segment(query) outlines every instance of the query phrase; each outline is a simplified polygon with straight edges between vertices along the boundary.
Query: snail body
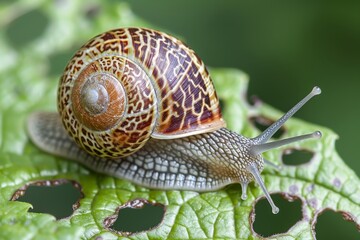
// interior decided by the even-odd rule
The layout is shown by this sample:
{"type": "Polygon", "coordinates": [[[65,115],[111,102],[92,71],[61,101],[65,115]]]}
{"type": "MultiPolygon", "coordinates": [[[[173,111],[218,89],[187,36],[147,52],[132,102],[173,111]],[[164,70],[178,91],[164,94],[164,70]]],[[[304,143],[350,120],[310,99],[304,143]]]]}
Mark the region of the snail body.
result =
{"type": "Polygon", "coordinates": [[[68,64],[60,81],[58,93],[58,108],[59,114],[39,112],[31,115],[28,120],[28,129],[30,137],[37,146],[48,152],[80,162],[95,171],[126,179],[147,187],[165,189],[182,189],[200,191],[209,191],[219,189],[231,183],[240,183],[242,187],[242,199],[246,199],[246,190],[248,183],[254,180],[259,184],[272,207],[274,213],[278,212],[259,174],[264,169],[264,160],[260,153],[302,139],[321,137],[321,133],[317,132],[275,142],[266,143],[283,124],[312,97],[320,93],[320,89],[316,87],[287,113],[256,138],[250,139],[226,129],[216,92],[206,67],[199,57],[179,40],[159,31],[141,28],[122,28],[106,32],[95,37],[81,47],[68,64]]]}

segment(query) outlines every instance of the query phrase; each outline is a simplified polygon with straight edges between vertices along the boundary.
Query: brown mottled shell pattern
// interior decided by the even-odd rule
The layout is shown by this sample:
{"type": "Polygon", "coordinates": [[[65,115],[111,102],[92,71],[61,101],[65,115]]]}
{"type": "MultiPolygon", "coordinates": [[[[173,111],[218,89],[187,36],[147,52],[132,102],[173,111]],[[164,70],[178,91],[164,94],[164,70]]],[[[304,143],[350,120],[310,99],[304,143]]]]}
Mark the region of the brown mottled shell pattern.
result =
{"type": "Polygon", "coordinates": [[[140,149],[150,137],[164,139],[173,139],[213,131],[225,126],[221,113],[218,99],[212,82],[204,64],[194,52],[177,39],[161,32],[140,28],[123,28],[106,32],[93,38],[80,49],[69,62],[60,81],[58,96],[58,107],[64,125],[68,132],[81,147],[91,154],[106,158],[124,157],[140,149]],[[94,101],[91,92],[94,87],[98,90],[95,103],[89,105],[88,102],[94,101]]]}

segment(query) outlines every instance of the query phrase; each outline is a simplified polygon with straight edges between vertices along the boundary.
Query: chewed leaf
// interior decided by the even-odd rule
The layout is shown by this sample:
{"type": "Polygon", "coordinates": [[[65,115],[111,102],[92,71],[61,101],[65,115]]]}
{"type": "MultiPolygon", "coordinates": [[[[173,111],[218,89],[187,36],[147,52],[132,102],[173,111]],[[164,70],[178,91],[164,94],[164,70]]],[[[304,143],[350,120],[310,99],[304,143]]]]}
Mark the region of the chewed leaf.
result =
{"type": "MultiPolygon", "coordinates": [[[[34,1],[21,6],[21,12],[33,14],[49,22],[40,25],[37,36],[28,36],[20,43],[10,43],[13,35],[0,32],[0,206],[0,239],[62,238],[75,239],[115,239],[119,238],[140,239],[258,239],[263,234],[256,225],[257,208],[264,196],[260,188],[251,183],[248,188],[246,201],[241,199],[242,193],[240,185],[235,184],[218,191],[202,193],[192,191],[162,190],[147,189],[127,181],[95,173],[76,163],[44,153],[29,141],[25,128],[25,121],[30,113],[36,110],[56,111],[56,97],[58,77],[70,56],[75,46],[79,46],[90,38],[105,30],[125,26],[140,26],[145,27],[150,25],[133,15],[127,5],[97,0],[90,1],[81,0],[77,1],[34,1]],[[14,194],[19,194],[31,183],[51,183],[61,181],[76,182],[77,189],[81,189],[81,196],[75,199],[76,204],[71,215],[58,220],[47,212],[34,212],[28,211],[36,205],[20,201],[11,201],[14,194]],[[139,202],[154,206],[160,206],[161,216],[149,227],[139,226],[138,230],[116,230],[113,226],[125,207],[139,207],[139,202]],[[58,11],[59,5],[66,6],[66,11],[58,11]]],[[[316,126],[294,118],[287,122],[280,138],[299,135],[320,129],[323,134],[322,139],[293,144],[289,147],[276,149],[264,154],[267,160],[273,164],[283,166],[278,169],[268,167],[261,174],[267,188],[273,196],[281,196],[283,201],[301,203],[301,217],[285,228],[285,232],[272,236],[273,231],[266,237],[277,239],[290,239],[313,238],[317,217],[322,213],[329,210],[340,213],[359,228],[360,224],[360,181],[353,171],[346,166],[335,150],[337,135],[327,128],[316,126]],[[290,149],[312,153],[304,164],[282,164],[282,156],[290,149]]],[[[255,137],[261,132],[251,119],[266,119],[272,122],[280,117],[281,113],[266,104],[250,105],[246,100],[247,87],[249,83],[247,75],[237,69],[214,69],[210,71],[223,108],[223,115],[229,128],[248,137],[255,137]]],[[[15,17],[24,19],[18,19],[18,23],[27,22],[28,15],[14,15],[20,6],[17,2],[0,6],[0,27],[8,27],[15,17]]],[[[271,208],[267,205],[264,211],[271,213],[271,208]]]]}

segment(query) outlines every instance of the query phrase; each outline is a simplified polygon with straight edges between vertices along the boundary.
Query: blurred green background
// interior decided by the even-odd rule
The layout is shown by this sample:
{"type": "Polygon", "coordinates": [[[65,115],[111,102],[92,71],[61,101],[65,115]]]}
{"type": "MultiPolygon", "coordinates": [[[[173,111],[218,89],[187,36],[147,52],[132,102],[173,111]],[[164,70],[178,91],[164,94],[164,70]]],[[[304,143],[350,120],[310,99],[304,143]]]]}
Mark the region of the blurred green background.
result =
{"type": "MultiPolygon", "coordinates": [[[[301,98],[315,85],[321,86],[323,94],[313,100],[298,113],[296,117],[321,125],[326,126],[338,133],[340,137],[337,143],[338,152],[347,164],[359,175],[360,165],[356,150],[359,144],[360,128],[356,125],[360,118],[360,108],[355,106],[360,99],[358,92],[360,85],[360,1],[349,3],[321,3],[278,1],[258,1],[254,2],[229,0],[228,1],[202,0],[193,1],[187,0],[157,0],[153,1],[143,0],[127,1],[134,13],[161,29],[181,37],[204,61],[209,67],[229,67],[238,68],[248,73],[250,80],[248,96],[256,95],[265,102],[283,111],[287,110],[301,98]]],[[[46,24],[46,19],[35,13],[26,16],[25,20],[20,12],[18,18],[14,18],[14,22],[4,29],[14,48],[21,48],[28,36],[39,34],[46,24]]],[[[52,72],[59,73],[73,52],[64,53],[63,60],[54,63],[52,72]]],[[[101,10],[95,9],[89,14],[101,14],[101,10]]],[[[11,3],[11,0],[0,0],[1,4],[11,3]]],[[[120,1],[111,0],[115,5],[120,1]]]]}

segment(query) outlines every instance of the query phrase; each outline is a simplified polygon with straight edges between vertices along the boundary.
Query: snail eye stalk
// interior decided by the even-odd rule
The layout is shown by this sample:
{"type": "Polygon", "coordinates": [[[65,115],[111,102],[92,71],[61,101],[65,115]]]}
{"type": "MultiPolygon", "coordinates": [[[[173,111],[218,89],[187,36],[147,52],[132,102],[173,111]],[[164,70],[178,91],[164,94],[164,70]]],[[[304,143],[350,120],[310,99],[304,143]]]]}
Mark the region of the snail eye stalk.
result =
{"type": "MultiPolygon", "coordinates": [[[[266,151],[296,142],[312,138],[319,139],[322,135],[320,131],[316,131],[311,133],[271,142],[267,142],[276,132],[280,127],[284,125],[287,120],[291,117],[306,103],[313,97],[321,93],[321,89],[318,87],[314,87],[310,93],[304,98],[300,101],[292,108],[279,119],[270,126],[262,133],[257,137],[253,138],[252,140],[254,144],[250,147],[250,155],[255,156],[260,154],[266,151]]],[[[248,166],[248,170],[254,177],[255,181],[259,184],[272,208],[272,212],[276,215],[279,211],[279,208],[277,208],[272,199],[260,175],[259,171],[254,162],[248,166]]]]}
{"type": "MultiPolygon", "coordinates": [[[[315,86],[309,94],[304,98],[300,101],[292,108],[279,119],[270,126],[263,132],[258,136],[252,139],[256,145],[262,144],[267,142],[278,130],[281,126],[283,126],[286,121],[291,117],[306,103],[313,97],[317,95],[321,94],[321,90],[319,87],[315,86]]],[[[299,139],[302,140],[304,139],[299,139]]]]}

